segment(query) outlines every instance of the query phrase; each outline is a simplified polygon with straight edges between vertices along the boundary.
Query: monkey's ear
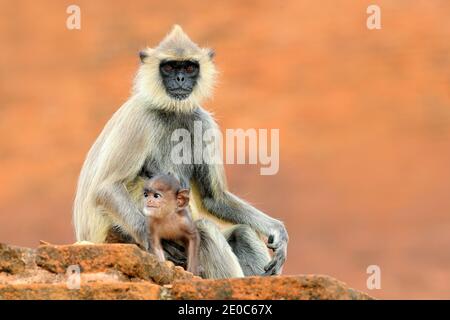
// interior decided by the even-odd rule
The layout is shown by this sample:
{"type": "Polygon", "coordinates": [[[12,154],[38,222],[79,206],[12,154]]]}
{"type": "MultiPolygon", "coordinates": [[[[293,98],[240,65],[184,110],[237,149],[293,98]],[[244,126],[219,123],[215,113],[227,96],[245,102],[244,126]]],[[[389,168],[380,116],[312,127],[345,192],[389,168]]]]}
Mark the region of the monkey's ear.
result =
{"type": "Polygon", "coordinates": [[[139,57],[141,61],[141,63],[144,63],[146,58],[148,57],[148,53],[144,50],[141,50],[139,53],[139,57]]]}
{"type": "Polygon", "coordinates": [[[216,53],[214,49],[209,49],[208,54],[208,55],[211,60],[215,58],[214,57],[216,56],[216,53]]]}
{"type": "Polygon", "coordinates": [[[189,190],[187,189],[180,189],[177,193],[177,205],[179,209],[184,209],[189,203],[189,190]]]}

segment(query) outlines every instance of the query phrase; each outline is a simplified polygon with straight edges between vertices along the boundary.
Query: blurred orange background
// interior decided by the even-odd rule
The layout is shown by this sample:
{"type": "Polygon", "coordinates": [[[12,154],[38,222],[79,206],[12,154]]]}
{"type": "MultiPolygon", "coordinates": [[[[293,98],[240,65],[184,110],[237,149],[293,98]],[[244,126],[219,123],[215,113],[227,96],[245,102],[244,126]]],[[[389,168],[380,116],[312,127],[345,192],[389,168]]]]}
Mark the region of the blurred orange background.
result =
{"type": "Polygon", "coordinates": [[[231,190],[267,213],[284,221],[290,234],[289,253],[284,272],[288,274],[315,273],[331,275],[378,298],[450,298],[450,19],[450,0],[397,1],[312,0],[304,1],[143,1],[23,1],[0,0],[0,234],[0,242],[35,247],[40,239],[55,243],[70,243],[74,241],[71,219],[71,209],[78,174],[87,151],[113,112],[127,99],[138,63],[138,51],[146,46],[155,46],[175,23],[179,23],[197,44],[215,48],[221,75],[215,97],[204,106],[214,112],[221,128],[280,128],[280,172],[273,176],[259,176],[259,166],[227,165],[227,174],[231,190]],[[371,3],[381,6],[382,30],[368,30],[366,9],[371,3]],[[81,30],[66,29],[67,7],[75,3],[81,7],[81,30]],[[381,267],[381,290],[368,290],[366,267],[373,264],[381,267]]]}

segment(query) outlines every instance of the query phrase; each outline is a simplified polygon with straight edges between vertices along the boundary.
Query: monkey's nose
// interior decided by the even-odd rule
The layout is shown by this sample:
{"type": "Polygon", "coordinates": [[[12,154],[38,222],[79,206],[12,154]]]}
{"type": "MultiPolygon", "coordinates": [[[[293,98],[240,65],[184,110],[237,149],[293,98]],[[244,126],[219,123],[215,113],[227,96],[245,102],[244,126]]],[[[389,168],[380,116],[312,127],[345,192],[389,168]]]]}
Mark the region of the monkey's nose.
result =
{"type": "Polygon", "coordinates": [[[185,79],[184,75],[180,74],[178,75],[177,75],[176,79],[179,84],[182,85],[184,83],[185,79]]]}

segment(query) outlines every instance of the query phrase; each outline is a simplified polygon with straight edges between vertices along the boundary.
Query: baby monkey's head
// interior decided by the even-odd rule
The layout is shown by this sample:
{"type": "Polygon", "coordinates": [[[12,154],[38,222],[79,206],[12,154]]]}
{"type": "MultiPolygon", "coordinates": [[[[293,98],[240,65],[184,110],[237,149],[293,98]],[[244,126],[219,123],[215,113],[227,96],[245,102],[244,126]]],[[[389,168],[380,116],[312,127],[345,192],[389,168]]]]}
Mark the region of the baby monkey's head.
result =
{"type": "Polygon", "coordinates": [[[157,217],[163,217],[170,213],[179,212],[185,209],[189,203],[189,190],[182,188],[180,182],[173,175],[163,174],[154,176],[145,182],[143,191],[144,207],[143,211],[146,216],[157,217]]]}

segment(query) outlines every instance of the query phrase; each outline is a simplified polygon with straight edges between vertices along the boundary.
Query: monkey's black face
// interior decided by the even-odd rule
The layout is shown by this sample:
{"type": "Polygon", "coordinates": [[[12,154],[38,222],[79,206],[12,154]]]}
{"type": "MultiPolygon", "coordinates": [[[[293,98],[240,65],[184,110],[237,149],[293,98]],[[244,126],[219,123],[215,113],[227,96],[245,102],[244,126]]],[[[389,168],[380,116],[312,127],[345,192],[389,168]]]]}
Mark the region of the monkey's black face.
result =
{"type": "Polygon", "coordinates": [[[171,97],[178,100],[182,100],[188,98],[191,93],[196,85],[199,72],[199,65],[197,62],[189,61],[165,61],[160,64],[160,72],[167,94],[171,97]]]}

